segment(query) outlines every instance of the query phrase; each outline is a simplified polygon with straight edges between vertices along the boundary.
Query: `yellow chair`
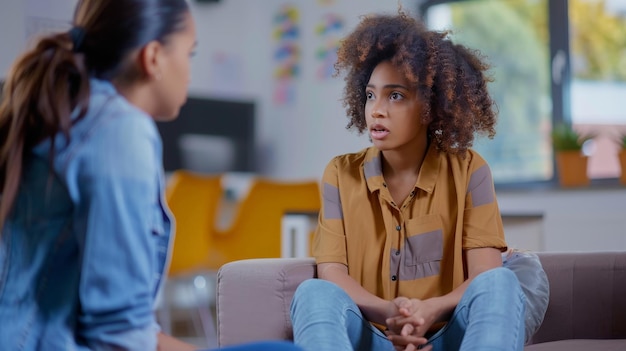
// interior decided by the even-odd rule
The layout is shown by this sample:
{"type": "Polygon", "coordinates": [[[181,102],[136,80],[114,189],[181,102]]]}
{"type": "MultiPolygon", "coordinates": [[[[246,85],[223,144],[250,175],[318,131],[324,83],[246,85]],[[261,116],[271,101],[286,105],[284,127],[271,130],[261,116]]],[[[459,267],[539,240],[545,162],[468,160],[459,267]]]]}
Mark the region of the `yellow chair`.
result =
{"type": "Polygon", "coordinates": [[[182,169],[173,173],[166,187],[166,200],[176,222],[173,249],[168,277],[163,296],[163,304],[159,310],[159,317],[163,331],[171,333],[171,309],[185,310],[194,309],[198,313],[190,315],[196,334],[204,336],[208,347],[217,347],[216,329],[212,310],[215,300],[215,283],[218,266],[212,258],[216,256],[212,242],[213,230],[218,208],[222,197],[221,176],[195,174],[182,169]]]}
{"type": "Polygon", "coordinates": [[[315,181],[285,182],[262,178],[253,178],[248,194],[241,201],[235,212],[232,224],[225,230],[216,229],[212,242],[222,264],[243,259],[281,257],[281,220],[285,212],[318,212],[320,208],[319,184],[315,181]]]}
{"type": "Polygon", "coordinates": [[[222,197],[221,176],[195,174],[188,171],[180,170],[173,173],[166,190],[166,200],[176,222],[176,233],[170,267],[169,275],[177,275],[202,270],[215,270],[219,268],[214,260],[215,250],[212,240],[217,212],[222,197]]]}

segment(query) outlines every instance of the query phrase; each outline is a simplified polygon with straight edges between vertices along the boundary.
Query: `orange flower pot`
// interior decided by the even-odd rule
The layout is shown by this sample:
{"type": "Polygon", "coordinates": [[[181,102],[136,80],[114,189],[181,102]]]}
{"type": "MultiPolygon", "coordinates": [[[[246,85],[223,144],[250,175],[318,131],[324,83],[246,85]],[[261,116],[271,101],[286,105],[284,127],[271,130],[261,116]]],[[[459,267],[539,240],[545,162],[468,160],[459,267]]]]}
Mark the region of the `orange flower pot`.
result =
{"type": "Polygon", "coordinates": [[[588,157],[584,155],[579,151],[557,151],[556,156],[558,177],[559,183],[562,187],[573,187],[588,186],[590,182],[587,172],[587,165],[588,157]]]}

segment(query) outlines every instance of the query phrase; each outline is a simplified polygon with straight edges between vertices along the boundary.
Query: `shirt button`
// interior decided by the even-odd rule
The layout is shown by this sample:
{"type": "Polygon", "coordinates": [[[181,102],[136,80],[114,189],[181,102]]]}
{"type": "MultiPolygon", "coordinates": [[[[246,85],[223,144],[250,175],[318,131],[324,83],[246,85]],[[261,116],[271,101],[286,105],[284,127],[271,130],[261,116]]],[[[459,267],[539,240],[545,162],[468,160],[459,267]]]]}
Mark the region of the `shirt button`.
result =
{"type": "Polygon", "coordinates": [[[401,230],[401,226],[399,224],[397,227],[396,225],[396,230],[399,231],[401,230]]]}
{"type": "Polygon", "coordinates": [[[396,275],[392,275],[391,279],[392,281],[396,281],[397,280],[397,276],[396,275]]]}

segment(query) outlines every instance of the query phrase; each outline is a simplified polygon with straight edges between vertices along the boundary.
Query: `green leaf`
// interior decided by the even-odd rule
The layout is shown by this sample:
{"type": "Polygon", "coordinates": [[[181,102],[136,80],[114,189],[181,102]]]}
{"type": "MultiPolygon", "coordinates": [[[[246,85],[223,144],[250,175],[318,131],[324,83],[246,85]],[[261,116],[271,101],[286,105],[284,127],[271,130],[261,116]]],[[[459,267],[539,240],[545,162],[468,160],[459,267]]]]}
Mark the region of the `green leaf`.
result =
{"type": "Polygon", "coordinates": [[[584,136],[580,134],[572,128],[571,124],[561,123],[554,127],[551,133],[552,140],[555,150],[560,151],[574,151],[581,150],[584,142],[593,138],[593,135],[586,135],[584,136]]]}

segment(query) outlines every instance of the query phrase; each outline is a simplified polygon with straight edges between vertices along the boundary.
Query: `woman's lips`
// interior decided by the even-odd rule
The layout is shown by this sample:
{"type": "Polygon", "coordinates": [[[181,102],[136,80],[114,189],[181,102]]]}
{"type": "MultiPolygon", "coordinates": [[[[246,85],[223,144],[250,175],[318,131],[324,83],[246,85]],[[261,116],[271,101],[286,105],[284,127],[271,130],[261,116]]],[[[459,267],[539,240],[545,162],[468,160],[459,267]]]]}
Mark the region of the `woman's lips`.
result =
{"type": "Polygon", "coordinates": [[[391,132],[384,127],[380,125],[375,125],[370,128],[370,135],[372,139],[379,140],[383,139],[391,132]]]}

